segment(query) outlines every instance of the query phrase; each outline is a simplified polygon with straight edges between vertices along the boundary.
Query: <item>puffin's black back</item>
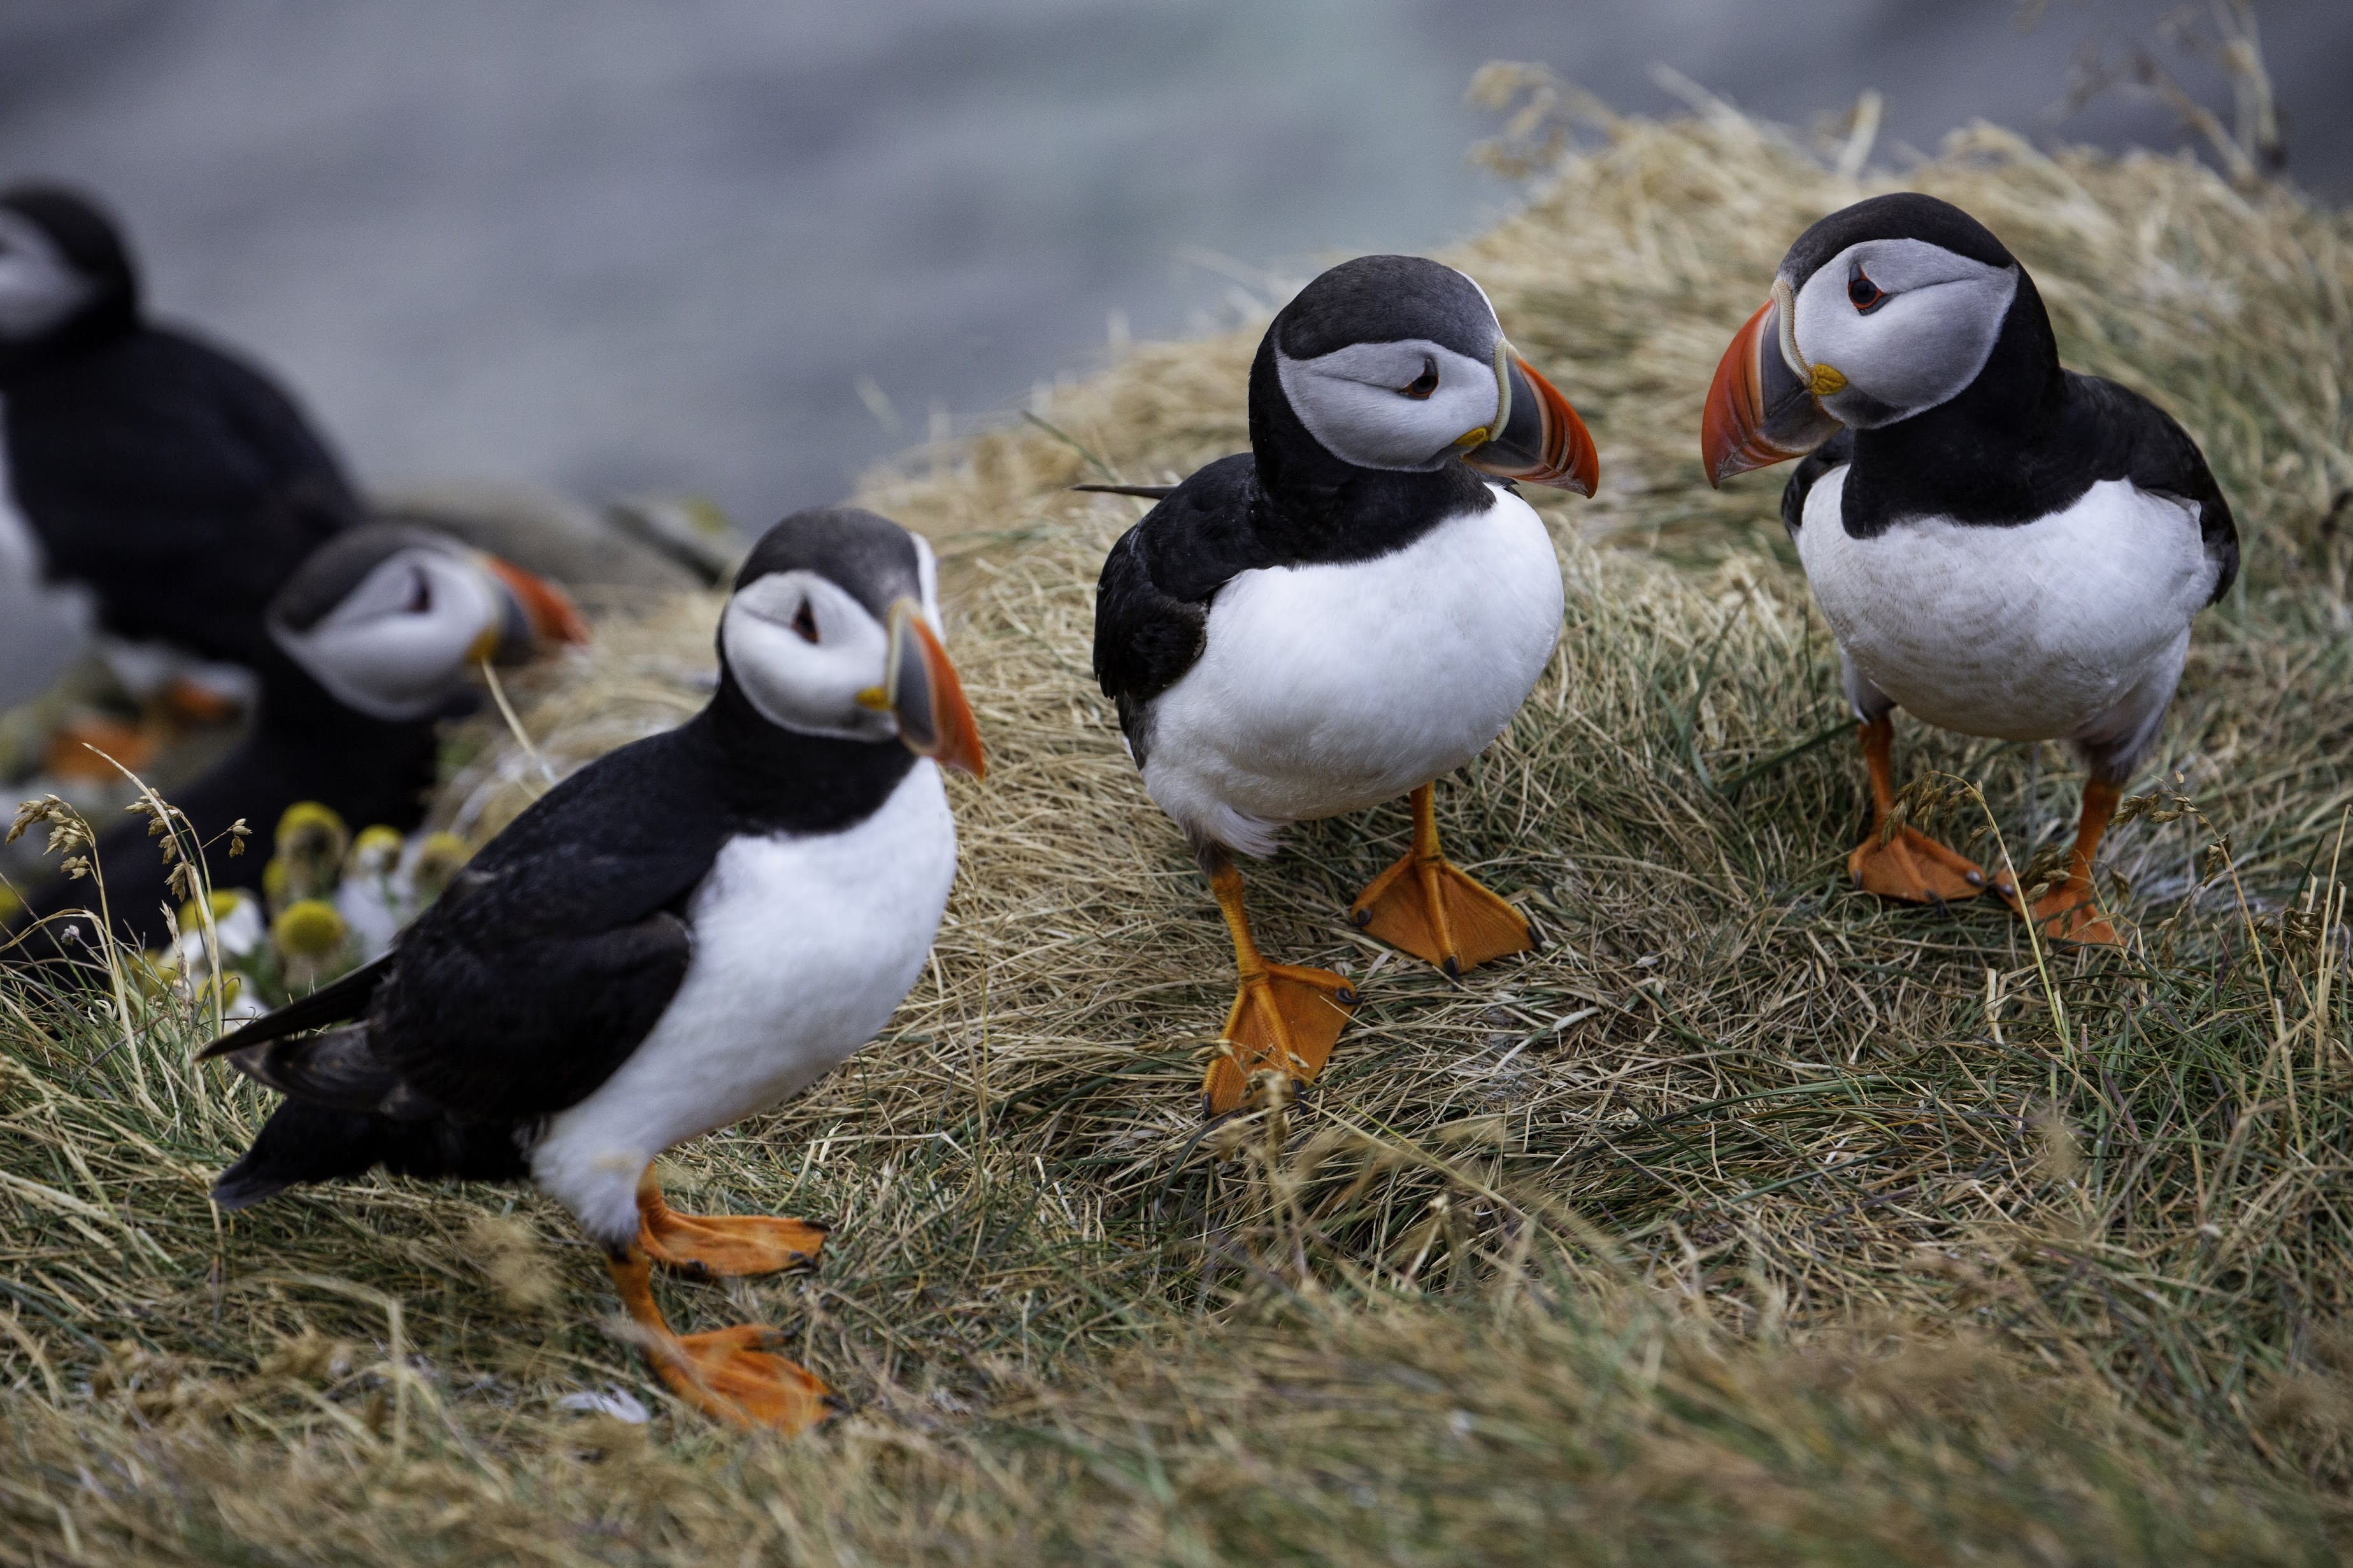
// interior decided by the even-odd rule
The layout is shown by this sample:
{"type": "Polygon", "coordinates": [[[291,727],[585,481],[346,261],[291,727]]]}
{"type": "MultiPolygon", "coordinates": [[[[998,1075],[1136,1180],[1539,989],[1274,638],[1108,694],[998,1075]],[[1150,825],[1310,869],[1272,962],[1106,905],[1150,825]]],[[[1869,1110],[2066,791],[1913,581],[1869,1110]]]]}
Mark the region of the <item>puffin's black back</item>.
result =
{"type": "Polygon", "coordinates": [[[128,638],[163,640],[204,657],[255,665],[266,656],[259,617],[269,597],[318,542],[358,520],[363,510],[341,467],[290,397],[254,366],[193,338],[142,321],[134,268],[113,224],[88,199],[53,186],[0,192],[0,202],[40,226],[99,292],[85,308],[47,336],[0,351],[10,483],[17,506],[43,543],[51,577],[84,582],[96,592],[101,625],[128,638]]]}

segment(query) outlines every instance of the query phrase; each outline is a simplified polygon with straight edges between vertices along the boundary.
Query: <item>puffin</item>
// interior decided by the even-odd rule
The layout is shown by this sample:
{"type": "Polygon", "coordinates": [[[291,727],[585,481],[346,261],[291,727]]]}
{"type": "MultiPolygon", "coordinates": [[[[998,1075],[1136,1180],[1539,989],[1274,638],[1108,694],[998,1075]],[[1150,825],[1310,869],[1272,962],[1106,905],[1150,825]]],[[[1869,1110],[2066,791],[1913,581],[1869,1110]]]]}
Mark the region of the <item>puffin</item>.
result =
{"type": "Polygon", "coordinates": [[[666,1148],[782,1104],[850,1055],[882,1028],[924,965],[956,868],[956,837],[941,770],[987,771],[975,721],[940,639],[934,559],[924,541],[871,511],[828,508],[795,513],[767,531],[741,567],[717,627],[720,682],[707,707],[681,727],[619,748],[565,778],[482,847],[381,959],[216,1041],[204,1051],[286,1097],[212,1193],[224,1210],[243,1210],[290,1186],[385,1169],[401,1175],[531,1182],[567,1209],[596,1244],[656,1373],[687,1404],[729,1425],[795,1432],[824,1418],[833,1403],[823,1382],[774,1352],[776,1331],[751,1325],[683,1335],[671,1331],[651,1290],[655,1264],[696,1277],[759,1275],[812,1263],[828,1227],[787,1217],[688,1215],[670,1209],[649,1168],[666,1148]]]}
{"type": "MultiPolygon", "coordinates": [[[[341,819],[406,831],[421,824],[438,761],[438,721],[470,707],[467,678],[483,660],[512,665],[588,635],[576,609],[559,588],[502,561],[419,529],[370,522],[339,533],[311,553],[266,606],[255,663],[259,695],[246,735],[215,767],[166,798],[185,817],[215,888],[262,889],[265,856],[230,855],[222,836],[240,820],[266,832],[299,803],[315,803],[341,819]]],[[[95,849],[111,931],[142,951],[170,945],[166,913],[185,900],[142,816],[100,835],[95,849]]],[[[93,903],[90,884],[60,877],[29,890],[12,923],[21,928],[93,903]]],[[[86,921],[65,920],[27,951],[45,958],[59,944],[86,957],[97,952],[86,921]]]]}
{"type": "Polygon", "coordinates": [[[51,583],[86,587],[98,629],[135,644],[156,644],[207,662],[256,668],[272,653],[263,615],[271,597],[319,544],[363,520],[363,508],[342,465],[293,398],[264,372],[228,352],[145,319],[137,269],[119,226],[93,198],[57,184],[20,184],[0,191],[0,404],[4,404],[6,484],[51,583]]]}
{"type": "Polygon", "coordinates": [[[1250,451],[1217,459],[1174,487],[1109,487],[1157,503],[1112,547],[1099,579],[1092,662],[1147,793],[1189,840],[1229,930],[1239,986],[1201,1089],[1205,1116],[1239,1109],[1253,1072],[1270,1067],[1307,1083],[1320,1073],[1357,997],[1349,979],[1329,971],[1267,962],[1252,940],[1235,856],[1270,856],[1285,826],[1411,796],[1412,847],[1357,895],[1349,919],[1375,938],[1441,967],[1450,976],[1532,945],[1524,917],[1444,858],[1436,827],[1433,781],[1470,762],[1504,731],[1546,666],[1560,633],[1565,592],[1550,534],[1515,481],[1593,493],[1599,467],[1591,437],[1567,400],[1514,351],[1484,291],[1465,273],[1424,258],[1377,254],[1346,261],[1317,276],[1275,315],[1256,352],[1247,388],[1250,451]]]}
{"type": "Polygon", "coordinates": [[[2018,909],[2015,886],[1907,825],[1891,833],[1893,709],[1957,733],[2018,742],[2067,741],[2089,772],[2064,876],[2021,912],[2050,940],[2090,946],[2119,943],[2090,878],[2094,856],[2123,789],[2154,745],[2185,663],[2193,618],[2234,582],[2240,550],[2232,513],[2195,441],[2154,402],[2113,382],[2064,370],[2033,279],[1994,234],[1958,207],[1926,194],[1896,193],[1859,202],[1815,222],[1788,249],[1765,303],[1737,332],[1716,370],[1703,414],[1702,455],[1710,482],[1801,456],[1782,494],[1782,517],[1841,656],[1843,694],[1857,721],[1873,796],[1873,831],[1848,859],[1852,880],[1882,898],[1951,902],[1991,889],[2018,909]]]}

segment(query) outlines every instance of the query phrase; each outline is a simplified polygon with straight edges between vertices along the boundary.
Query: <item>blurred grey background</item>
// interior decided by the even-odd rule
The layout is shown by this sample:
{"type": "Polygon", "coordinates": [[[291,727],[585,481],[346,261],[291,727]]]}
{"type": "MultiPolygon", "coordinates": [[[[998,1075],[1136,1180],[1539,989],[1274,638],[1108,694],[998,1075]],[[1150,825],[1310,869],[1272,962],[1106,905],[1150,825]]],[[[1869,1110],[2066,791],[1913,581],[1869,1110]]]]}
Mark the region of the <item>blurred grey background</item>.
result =
{"type": "MultiPolygon", "coordinates": [[[[93,186],[129,221],[159,310],[243,347],[293,382],[370,482],[479,479],[550,484],[595,499],[644,489],[708,494],[754,530],[792,506],[838,498],[857,470],[953,417],[959,427],[1019,403],[1036,381],[1099,362],[1115,312],[1141,337],[1210,325],[1232,284],[1224,261],[1303,276],[1334,253],[1436,247],[1508,209],[1514,191],[1465,164],[1467,145],[1496,126],[1463,100],[1470,74],[1489,58],[1536,60],[1630,110],[1675,108],[1649,74],[1659,61],[1751,110],[1803,126],[1883,90],[1883,162],[1979,116],[2052,139],[2179,148],[2191,138],[2154,98],[2111,91],[2078,113],[2058,113],[2078,51],[2140,41],[2227,115],[2225,79],[2158,36],[2170,0],[2017,6],[2009,0],[0,0],[0,177],[59,176],[93,186]]],[[[2353,190],[2353,2],[2259,0],[2264,46],[2285,113],[2293,178],[2339,201],[2353,190]]]]}

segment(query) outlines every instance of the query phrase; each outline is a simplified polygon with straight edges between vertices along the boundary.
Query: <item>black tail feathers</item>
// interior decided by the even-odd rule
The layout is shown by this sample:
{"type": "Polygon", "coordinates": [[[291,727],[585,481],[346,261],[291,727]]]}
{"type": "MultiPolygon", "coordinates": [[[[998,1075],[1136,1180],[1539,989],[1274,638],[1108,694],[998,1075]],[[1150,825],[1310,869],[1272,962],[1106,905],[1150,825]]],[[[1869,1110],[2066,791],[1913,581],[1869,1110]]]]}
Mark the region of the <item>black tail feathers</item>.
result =
{"type": "Polygon", "coordinates": [[[244,1156],[218,1177],[212,1190],[213,1200],[227,1211],[246,1208],[293,1185],[359,1175],[380,1164],[394,1174],[494,1181],[517,1180],[528,1175],[528,1165],[512,1125],[459,1122],[442,1117],[402,1121],[375,1112],[348,1110],[290,1100],[279,1106],[244,1156]]]}

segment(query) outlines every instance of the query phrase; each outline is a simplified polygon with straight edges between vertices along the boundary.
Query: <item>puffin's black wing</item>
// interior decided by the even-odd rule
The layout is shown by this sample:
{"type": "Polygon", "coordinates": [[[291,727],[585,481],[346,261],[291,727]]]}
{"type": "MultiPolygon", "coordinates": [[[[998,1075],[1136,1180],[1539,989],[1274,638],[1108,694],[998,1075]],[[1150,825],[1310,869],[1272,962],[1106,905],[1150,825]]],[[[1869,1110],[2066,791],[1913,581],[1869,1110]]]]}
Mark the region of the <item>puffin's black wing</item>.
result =
{"type": "Polygon", "coordinates": [[[2105,378],[2068,374],[2069,421],[2098,451],[2096,478],[2104,479],[2126,479],[2141,490],[2160,493],[2198,506],[2205,553],[2218,564],[2218,575],[2209,604],[2219,601],[2238,575],[2240,549],[2233,516],[2198,446],[2172,417],[2143,395],[2105,378]]]}
{"type": "Polygon", "coordinates": [[[461,1121],[520,1121],[558,1110],[586,1098],[638,1046],[667,1008],[688,968],[692,943],[685,921],[672,909],[708,869],[708,861],[690,869],[667,859],[597,855],[584,857],[561,876],[536,874],[485,880],[448,919],[402,942],[400,982],[385,992],[370,1032],[374,1047],[405,1083],[461,1121]],[[564,901],[592,892],[615,897],[609,916],[580,920],[565,929],[530,910],[541,898],[564,901]],[[628,906],[635,919],[616,919],[628,906]]]}
{"type": "Polygon", "coordinates": [[[43,541],[51,576],[90,583],[108,628],[130,637],[164,639],[209,657],[252,664],[261,656],[262,614],[269,597],[313,547],[359,518],[361,507],[343,471],[290,399],[259,371],[209,346],[169,331],[149,329],[34,377],[10,394],[7,426],[12,487],[21,510],[43,541]]]}
{"type": "Polygon", "coordinates": [[[379,994],[371,1016],[373,1045],[403,1081],[462,1121],[517,1121],[549,1113],[584,1100],[638,1047],[665,1011],[688,969],[692,943],[683,913],[688,897],[709,871],[725,837],[724,814],[694,788],[700,771],[675,765],[695,739],[691,726],[612,752],[554,790],[483,849],[396,947],[396,973],[379,994]]]}
{"type": "Polygon", "coordinates": [[[1223,584],[1243,571],[1273,563],[1251,525],[1259,491],[1254,458],[1240,453],[1208,464],[1178,484],[1113,546],[1099,579],[1092,664],[1103,691],[1114,701],[1136,763],[1144,763],[1148,737],[1145,706],[1181,678],[1201,653],[1210,601],[1223,584]]]}
{"type": "Polygon", "coordinates": [[[484,847],[384,958],[221,1039],[203,1054],[255,1053],[236,1065],[270,1085],[340,1110],[379,1103],[394,1116],[441,1113],[459,1123],[516,1123],[561,1110],[589,1095],[637,1047],[668,1006],[687,970],[692,942],[681,910],[714,860],[725,835],[725,815],[696,787],[701,771],[680,763],[697,741],[691,726],[621,748],[565,781],[484,847]],[[360,1017],[364,1025],[283,1046],[278,1043],[306,1029],[360,1017]]]}
{"type": "Polygon", "coordinates": [[[1812,488],[1826,472],[1852,461],[1853,437],[1851,431],[1841,427],[1820,447],[1801,458],[1787,481],[1781,499],[1781,515],[1787,531],[1793,540],[1802,528],[1805,502],[1812,488]]]}
{"type": "Polygon", "coordinates": [[[386,953],[322,987],[233,1031],[201,1050],[195,1059],[206,1060],[325,1026],[346,1022],[363,1016],[377,989],[393,971],[393,955],[386,953]]]}

